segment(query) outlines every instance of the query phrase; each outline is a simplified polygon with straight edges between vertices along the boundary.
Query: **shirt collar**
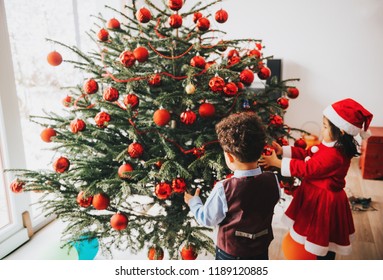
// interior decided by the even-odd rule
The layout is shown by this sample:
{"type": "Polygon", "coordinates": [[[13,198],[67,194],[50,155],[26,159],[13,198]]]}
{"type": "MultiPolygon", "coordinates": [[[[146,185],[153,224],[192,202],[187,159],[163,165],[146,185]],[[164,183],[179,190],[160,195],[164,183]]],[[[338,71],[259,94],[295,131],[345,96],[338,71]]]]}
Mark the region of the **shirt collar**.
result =
{"type": "Polygon", "coordinates": [[[334,147],[336,142],[337,141],[330,142],[326,142],[323,140],[322,139],[322,144],[327,147],[334,147]]]}
{"type": "Polygon", "coordinates": [[[234,173],[234,177],[240,178],[238,177],[245,177],[256,176],[262,174],[262,171],[260,167],[259,167],[255,169],[245,170],[235,170],[234,173]]]}

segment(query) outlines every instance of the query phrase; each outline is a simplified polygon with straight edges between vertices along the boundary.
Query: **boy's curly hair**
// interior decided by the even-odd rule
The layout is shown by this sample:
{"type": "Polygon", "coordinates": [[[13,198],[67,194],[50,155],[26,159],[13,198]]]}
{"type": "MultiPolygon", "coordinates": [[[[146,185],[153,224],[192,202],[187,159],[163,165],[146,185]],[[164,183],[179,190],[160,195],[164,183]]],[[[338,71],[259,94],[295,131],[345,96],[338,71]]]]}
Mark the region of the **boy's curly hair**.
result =
{"type": "Polygon", "coordinates": [[[219,142],[223,150],[235,156],[239,161],[244,163],[257,161],[260,157],[264,147],[266,139],[266,134],[261,122],[257,115],[253,112],[242,112],[238,113],[232,114],[220,121],[216,126],[216,133],[217,133],[219,142]]]}

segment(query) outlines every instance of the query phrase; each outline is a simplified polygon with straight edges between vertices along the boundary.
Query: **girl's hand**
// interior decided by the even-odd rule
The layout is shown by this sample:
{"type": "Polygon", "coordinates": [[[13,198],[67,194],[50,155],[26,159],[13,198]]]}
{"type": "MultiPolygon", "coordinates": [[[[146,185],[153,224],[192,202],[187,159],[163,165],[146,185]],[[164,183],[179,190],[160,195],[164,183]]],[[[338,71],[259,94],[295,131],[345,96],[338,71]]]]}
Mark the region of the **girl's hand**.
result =
{"type": "Polygon", "coordinates": [[[272,143],[272,147],[273,147],[277,155],[282,155],[283,151],[282,147],[276,142],[274,140],[272,143]]]}
{"type": "Polygon", "coordinates": [[[269,156],[263,155],[262,158],[258,161],[259,165],[264,167],[266,168],[274,166],[274,167],[281,168],[281,161],[277,156],[275,150],[273,150],[271,155],[269,156]]]}

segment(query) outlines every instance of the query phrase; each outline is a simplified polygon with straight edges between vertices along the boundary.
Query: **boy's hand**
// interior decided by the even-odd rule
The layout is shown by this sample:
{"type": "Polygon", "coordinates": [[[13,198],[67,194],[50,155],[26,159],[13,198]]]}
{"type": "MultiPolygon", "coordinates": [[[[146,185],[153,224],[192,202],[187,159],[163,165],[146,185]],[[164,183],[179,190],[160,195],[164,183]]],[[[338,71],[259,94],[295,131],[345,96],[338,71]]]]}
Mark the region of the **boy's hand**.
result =
{"type": "Polygon", "coordinates": [[[189,204],[190,199],[194,197],[195,196],[199,196],[200,192],[200,188],[197,188],[195,192],[194,196],[193,196],[187,192],[184,193],[184,199],[185,203],[189,204]]]}
{"type": "Polygon", "coordinates": [[[267,168],[273,166],[279,168],[281,168],[281,161],[277,156],[275,150],[273,150],[271,155],[269,156],[263,155],[261,159],[258,161],[259,165],[264,167],[267,168]]]}

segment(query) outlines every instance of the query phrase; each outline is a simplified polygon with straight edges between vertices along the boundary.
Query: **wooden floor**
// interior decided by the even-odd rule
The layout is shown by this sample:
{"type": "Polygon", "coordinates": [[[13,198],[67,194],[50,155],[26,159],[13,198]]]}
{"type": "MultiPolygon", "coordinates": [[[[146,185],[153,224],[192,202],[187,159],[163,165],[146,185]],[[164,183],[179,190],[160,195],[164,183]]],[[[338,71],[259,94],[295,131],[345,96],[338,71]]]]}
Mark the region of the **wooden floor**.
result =
{"type": "MultiPolygon", "coordinates": [[[[335,259],[346,260],[383,260],[383,180],[368,180],[362,179],[361,172],[358,165],[358,158],[353,158],[350,169],[346,178],[346,191],[349,197],[351,196],[367,198],[372,198],[371,206],[377,211],[353,211],[354,222],[356,230],[355,237],[352,243],[353,249],[352,254],[345,256],[337,255],[335,259]]],[[[286,201],[277,206],[273,224],[275,238],[271,244],[269,252],[270,259],[279,260],[285,259],[281,248],[282,240],[288,229],[279,223],[280,216],[288,204],[290,197],[285,196],[286,201]]]]}

